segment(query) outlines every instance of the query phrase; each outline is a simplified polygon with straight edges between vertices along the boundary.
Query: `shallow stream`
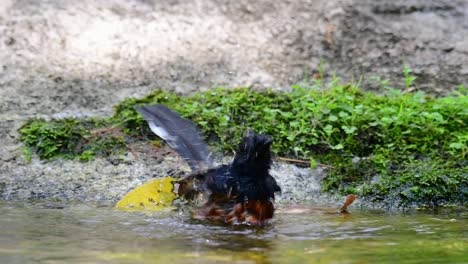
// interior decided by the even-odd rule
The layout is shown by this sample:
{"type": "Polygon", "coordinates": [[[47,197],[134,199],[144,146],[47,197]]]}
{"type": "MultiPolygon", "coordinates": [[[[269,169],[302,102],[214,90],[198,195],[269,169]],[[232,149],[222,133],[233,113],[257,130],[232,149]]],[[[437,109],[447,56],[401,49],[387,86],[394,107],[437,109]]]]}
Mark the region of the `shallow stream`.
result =
{"type": "Polygon", "coordinates": [[[179,212],[148,213],[119,211],[112,208],[74,204],[39,203],[27,204],[0,202],[0,263],[468,263],[468,209],[446,209],[435,211],[392,212],[351,208],[352,214],[343,216],[334,214],[332,209],[302,206],[298,209],[282,205],[271,225],[265,228],[233,227],[208,224],[191,220],[186,214],[179,212]]]}

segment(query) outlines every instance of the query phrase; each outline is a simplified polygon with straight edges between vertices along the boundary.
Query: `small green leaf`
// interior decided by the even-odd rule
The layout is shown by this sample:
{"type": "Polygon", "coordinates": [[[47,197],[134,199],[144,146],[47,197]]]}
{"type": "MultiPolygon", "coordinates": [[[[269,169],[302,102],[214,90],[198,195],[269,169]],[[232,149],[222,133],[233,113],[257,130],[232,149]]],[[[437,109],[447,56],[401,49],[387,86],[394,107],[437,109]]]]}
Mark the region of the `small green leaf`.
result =
{"type": "Polygon", "coordinates": [[[340,150],[344,148],[345,147],[341,144],[336,144],[338,145],[332,146],[332,149],[336,150],[340,150]]]}
{"type": "Polygon", "coordinates": [[[456,149],[460,150],[461,149],[465,148],[465,144],[461,143],[451,143],[449,146],[449,148],[456,149]]]}
{"type": "Polygon", "coordinates": [[[311,158],[310,161],[310,168],[312,169],[316,169],[318,165],[318,162],[313,158],[311,158]]]}
{"type": "Polygon", "coordinates": [[[351,127],[347,126],[343,126],[341,127],[345,132],[345,133],[349,135],[349,134],[353,134],[357,129],[357,127],[353,126],[351,127]]]}
{"type": "Polygon", "coordinates": [[[343,111],[340,111],[338,115],[342,118],[348,117],[349,115],[349,114],[343,111]]]}
{"type": "Polygon", "coordinates": [[[328,124],[324,127],[324,131],[328,136],[332,134],[331,133],[333,132],[333,126],[329,124],[328,124]]]}

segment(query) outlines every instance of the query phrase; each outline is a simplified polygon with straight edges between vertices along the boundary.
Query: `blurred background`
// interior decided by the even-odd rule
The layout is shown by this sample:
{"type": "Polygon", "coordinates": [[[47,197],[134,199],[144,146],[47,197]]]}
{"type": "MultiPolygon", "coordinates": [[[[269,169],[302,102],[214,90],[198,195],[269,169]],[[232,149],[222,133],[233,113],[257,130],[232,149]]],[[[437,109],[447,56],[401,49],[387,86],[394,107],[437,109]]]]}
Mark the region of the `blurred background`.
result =
{"type": "Polygon", "coordinates": [[[22,112],[28,114],[83,113],[110,113],[111,106],[125,97],[143,95],[155,87],[186,93],[218,86],[234,87],[238,86],[271,87],[275,89],[288,89],[290,85],[322,75],[326,78],[334,74],[346,81],[363,79],[363,89],[380,89],[382,80],[389,80],[388,85],[401,88],[403,64],[408,64],[416,76],[418,88],[437,94],[445,93],[468,81],[468,2],[452,0],[439,1],[419,0],[392,1],[360,0],[233,1],[221,0],[115,0],[103,1],[91,0],[75,1],[53,0],[1,0],[0,8],[0,115],[22,112]]]}

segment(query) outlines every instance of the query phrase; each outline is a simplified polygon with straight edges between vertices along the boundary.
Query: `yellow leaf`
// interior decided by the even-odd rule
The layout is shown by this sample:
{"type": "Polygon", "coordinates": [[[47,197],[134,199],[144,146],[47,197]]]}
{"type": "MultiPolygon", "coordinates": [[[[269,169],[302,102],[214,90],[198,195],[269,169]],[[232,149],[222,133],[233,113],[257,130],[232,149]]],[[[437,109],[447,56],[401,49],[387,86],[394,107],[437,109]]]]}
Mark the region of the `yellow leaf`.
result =
{"type": "Polygon", "coordinates": [[[155,179],[148,182],[142,185],[137,187],[128,193],[116,204],[116,208],[120,209],[131,210],[152,210],[157,211],[165,209],[172,206],[172,202],[177,198],[177,195],[173,192],[174,188],[174,183],[175,179],[171,177],[165,177],[163,178],[155,179]]]}

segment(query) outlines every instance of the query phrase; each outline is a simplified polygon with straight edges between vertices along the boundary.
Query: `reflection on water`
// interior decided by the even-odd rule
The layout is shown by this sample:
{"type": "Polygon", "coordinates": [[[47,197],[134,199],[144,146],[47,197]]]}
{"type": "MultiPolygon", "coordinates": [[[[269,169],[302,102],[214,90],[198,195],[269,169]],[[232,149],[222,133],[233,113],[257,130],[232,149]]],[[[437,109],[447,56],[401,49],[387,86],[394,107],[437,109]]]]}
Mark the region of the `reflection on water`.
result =
{"type": "Polygon", "coordinates": [[[25,205],[10,203],[0,203],[0,263],[233,263],[424,263],[468,263],[468,210],[456,209],[434,212],[390,213],[381,211],[353,210],[353,215],[341,216],[312,208],[307,212],[296,214],[278,213],[271,226],[264,228],[228,227],[193,221],[185,214],[178,212],[150,213],[117,211],[111,208],[90,207],[82,205],[59,205],[41,204],[25,205]]]}

